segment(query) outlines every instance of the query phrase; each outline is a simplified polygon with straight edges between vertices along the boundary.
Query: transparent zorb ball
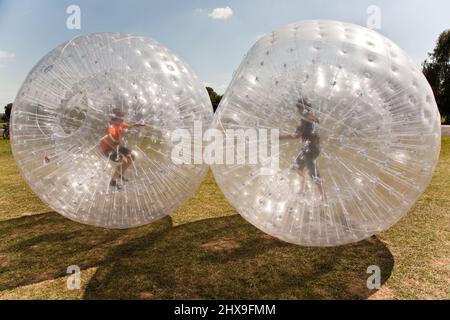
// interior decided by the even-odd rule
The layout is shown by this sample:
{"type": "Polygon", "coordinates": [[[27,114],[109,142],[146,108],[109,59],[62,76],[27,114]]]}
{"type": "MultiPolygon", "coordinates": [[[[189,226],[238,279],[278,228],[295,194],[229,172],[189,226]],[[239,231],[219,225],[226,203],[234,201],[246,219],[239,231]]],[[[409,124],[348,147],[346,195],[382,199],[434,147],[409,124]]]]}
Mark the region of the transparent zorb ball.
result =
{"type": "Polygon", "coordinates": [[[35,193],[54,210],[70,219],[87,224],[111,228],[126,228],[149,223],[170,213],[190,197],[205,175],[208,167],[202,165],[186,164],[178,165],[173,162],[170,132],[177,129],[193,130],[195,120],[201,122],[206,129],[212,120],[212,107],[205,88],[188,66],[169,50],[151,39],[124,33],[96,33],[78,37],[59,46],[48,54],[32,69],[17,95],[12,111],[12,129],[11,133],[13,153],[22,174],[35,193]],[[111,132],[120,140],[105,145],[104,141],[111,132]],[[128,161],[128,168],[118,176],[115,171],[124,169],[124,161],[128,161]],[[119,132],[114,131],[117,120],[123,124],[119,132]]]}
{"type": "MultiPolygon", "coordinates": [[[[225,195],[242,216],[258,228],[285,241],[301,245],[320,246],[332,246],[358,241],[389,228],[405,214],[429,184],[440,152],[440,117],[431,88],[416,64],[394,43],[374,31],[355,25],[332,21],[307,21],[288,25],[261,38],[249,51],[236,73],[218,108],[213,127],[224,132],[228,130],[255,130],[258,134],[255,142],[259,146],[271,133],[261,134],[261,130],[280,130],[279,148],[265,159],[259,156],[257,164],[246,161],[213,166],[214,175],[225,195]]],[[[236,158],[251,160],[248,154],[243,155],[236,151],[236,158]]],[[[265,144],[272,150],[273,141],[265,144]]],[[[247,142],[253,137],[249,131],[247,142]]]]}

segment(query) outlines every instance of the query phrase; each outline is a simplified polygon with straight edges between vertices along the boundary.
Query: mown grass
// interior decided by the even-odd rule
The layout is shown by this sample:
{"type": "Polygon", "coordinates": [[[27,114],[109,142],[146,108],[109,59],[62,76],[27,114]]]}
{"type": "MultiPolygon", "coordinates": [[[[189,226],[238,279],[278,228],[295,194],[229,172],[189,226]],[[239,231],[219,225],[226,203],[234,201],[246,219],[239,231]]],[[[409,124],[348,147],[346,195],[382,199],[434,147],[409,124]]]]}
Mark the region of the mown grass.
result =
{"type": "Polygon", "coordinates": [[[334,248],[308,248],[287,244],[266,235],[244,221],[227,202],[210,173],[193,198],[169,217],[149,225],[129,230],[107,230],[82,225],[66,219],[48,209],[30,190],[20,177],[7,141],[0,140],[0,299],[90,299],[103,298],[174,299],[178,298],[283,299],[407,299],[450,298],[450,139],[444,137],[440,162],[430,186],[406,217],[388,231],[360,243],[334,248]],[[75,264],[82,268],[82,290],[67,290],[67,267],[75,264]],[[380,290],[369,290],[366,285],[369,265],[377,265],[381,268],[382,286],[380,290]]]}

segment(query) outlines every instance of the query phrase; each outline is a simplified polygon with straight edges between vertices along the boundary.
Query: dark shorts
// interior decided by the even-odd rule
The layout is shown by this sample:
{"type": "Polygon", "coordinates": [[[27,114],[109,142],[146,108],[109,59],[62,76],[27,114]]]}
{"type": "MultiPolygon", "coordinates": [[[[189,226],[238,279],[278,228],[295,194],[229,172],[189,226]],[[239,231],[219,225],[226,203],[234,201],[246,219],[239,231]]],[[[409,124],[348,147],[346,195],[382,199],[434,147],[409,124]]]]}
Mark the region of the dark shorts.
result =
{"type": "Polygon", "coordinates": [[[302,148],[301,152],[295,161],[294,168],[303,171],[305,167],[308,169],[309,174],[311,178],[315,179],[319,179],[320,177],[319,171],[317,167],[316,160],[320,153],[321,152],[320,145],[315,145],[307,144],[302,148]]]}
{"type": "Polygon", "coordinates": [[[131,152],[128,148],[121,146],[119,146],[119,147],[113,150],[104,152],[104,155],[108,157],[109,157],[110,160],[116,162],[120,162],[122,158],[121,156],[123,156],[127,157],[131,156],[131,152]]]}

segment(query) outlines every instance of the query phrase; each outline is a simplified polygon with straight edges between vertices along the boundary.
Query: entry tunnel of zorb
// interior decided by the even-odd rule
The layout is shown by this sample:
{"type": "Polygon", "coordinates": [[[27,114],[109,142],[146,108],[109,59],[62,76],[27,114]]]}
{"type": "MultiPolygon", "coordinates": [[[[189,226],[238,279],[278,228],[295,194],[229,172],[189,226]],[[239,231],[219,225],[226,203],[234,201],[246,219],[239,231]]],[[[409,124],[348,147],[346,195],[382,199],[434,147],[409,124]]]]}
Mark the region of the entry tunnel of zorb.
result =
{"type": "MultiPolygon", "coordinates": [[[[355,25],[331,21],[307,21],[289,25],[264,36],[251,48],[235,75],[219,106],[213,126],[222,131],[230,129],[280,129],[279,154],[270,155],[279,158],[279,171],[260,160],[257,165],[245,164],[214,165],[213,170],[219,185],[229,200],[244,218],[265,232],[291,243],[316,246],[332,246],[358,241],[388,228],[402,217],[426,188],[432,176],[440,151],[440,117],[431,88],[416,64],[394,43],[375,32],[355,25]]],[[[250,159],[248,154],[238,156],[250,159]]]]}
{"type": "Polygon", "coordinates": [[[16,97],[12,114],[12,143],[14,156],[23,176],[36,194],[52,208],[66,217],[83,223],[112,228],[125,228],[149,223],[170,213],[187,199],[195,190],[205,175],[207,167],[202,165],[174,165],[171,156],[170,130],[183,128],[192,131],[194,121],[201,121],[206,129],[212,120],[212,109],[206,90],[188,66],[167,49],[151,39],[122,33],[97,33],[78,37],[56,48],[47,55],[32,69],[16,97]],[[134,159],[124,176],[127,182],[123,182],[120,189],[110,185],[111,177],[119,164],[101,151],[100,144],[118,108],[122,112],[126,123],[144,125],[136,128],[130,128],[124,133],[122,145],[130,151],[134,159]]]}

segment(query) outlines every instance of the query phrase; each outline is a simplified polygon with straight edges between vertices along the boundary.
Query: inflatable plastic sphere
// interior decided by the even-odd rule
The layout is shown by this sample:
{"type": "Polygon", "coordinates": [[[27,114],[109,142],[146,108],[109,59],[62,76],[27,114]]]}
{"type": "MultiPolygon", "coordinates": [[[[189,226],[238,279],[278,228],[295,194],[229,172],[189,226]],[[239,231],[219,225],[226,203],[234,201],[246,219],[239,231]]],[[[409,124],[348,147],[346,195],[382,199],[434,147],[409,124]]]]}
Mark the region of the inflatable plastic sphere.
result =
{"type": "Polygon", "coordinates": [[[14,156],[24,178],[38,196],[52,208],[66,217],[82,223],[111,228],[124,228],[147,224],[170,213],[190,197],[205,175],[208,167],[201,165],[175,165],[171,158],[170,130],[184,128],[191,131],[195,120],[202,121],[205,127],[212,122],[212,107],[205,88],[188,66],[170,51],[151,39],[122,33],[97,33],[78,37],[58,47],[49,53],[32,69],[17,95],[12,112],[12,143],[14,156]]]}
{"type": "Polygon", "coordinates": [[[244,139],[251,141],[257,130],[258,162],[252,163],[249,148],[235,151],[240,161],[213,166],[215,177],[226,196],[243,217],[260,229],[287,242],[311,246],[333,246],[359,241],[390,227],[408,211],[430,182],[440,151],[440,117],[431,88],[418,67],[396,44],[375,32],[352,24],[330,21],[306,21],[286,26],[261,38],[250,50],[236,73],[219,107],[213,126],[221,131],[237,129],[245,130],[244,139]],[[261,151],[261,143],[265,138],[268,147],[261,151]],[[271,139],[278,128],[280,139],[271,139]],[[264,150],[270,155],[264,158],[264,150]],[[275,141],[279,141],[278,152],[275,141]]]}

